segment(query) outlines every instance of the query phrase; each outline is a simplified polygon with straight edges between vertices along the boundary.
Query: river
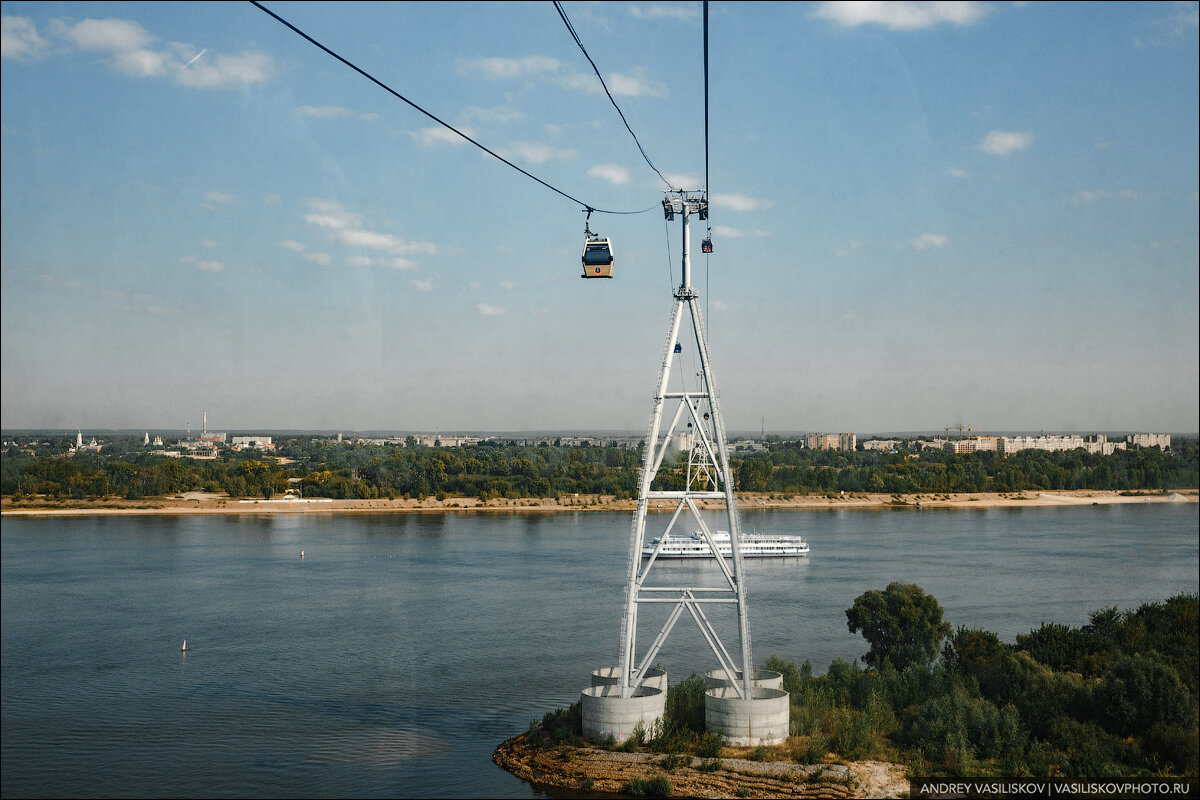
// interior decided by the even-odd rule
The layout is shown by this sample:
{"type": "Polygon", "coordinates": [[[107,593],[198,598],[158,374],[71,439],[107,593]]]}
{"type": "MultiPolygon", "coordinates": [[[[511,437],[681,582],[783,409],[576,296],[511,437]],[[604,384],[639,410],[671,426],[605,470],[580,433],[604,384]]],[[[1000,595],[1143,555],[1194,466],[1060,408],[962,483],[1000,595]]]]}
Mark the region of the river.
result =
{"type": "MultiPolygon", "coordinates": [[[[539,797],[545,794],[491,764],[491,749],[549,710],[575,701],[592,668],[615,663],[631,514],[480,515],[465,514],[333,514],[47,518],[5,518],[0,535],[2,633],[0,790],[4,796],[146,797],[539,797]]],[[[1198,589],[1198,517],[1195,503],[1056,508],[743,513],[743,526],[804,535],[813,547],[810,558],[748,562],[747,579],[755,663],[775,654],[826,669],[832,659],[861,657],[867,644],[847,630],[844,611],[859,593],[897,581],[918,584],[940,601],[951,624],[990,629],[1007,641],[1045,621],[1080,625],[1095,610],[1111,605],[1127,608],[1198,589]]],[[[697,630],[684,619],[658,658],[676,680],[717,666],[697,630]]],[[[713,566],[663,564],[667,581],[705,582],[713,566]]],[[[644,618],[640,641],[654,634],[644,618]]]]}

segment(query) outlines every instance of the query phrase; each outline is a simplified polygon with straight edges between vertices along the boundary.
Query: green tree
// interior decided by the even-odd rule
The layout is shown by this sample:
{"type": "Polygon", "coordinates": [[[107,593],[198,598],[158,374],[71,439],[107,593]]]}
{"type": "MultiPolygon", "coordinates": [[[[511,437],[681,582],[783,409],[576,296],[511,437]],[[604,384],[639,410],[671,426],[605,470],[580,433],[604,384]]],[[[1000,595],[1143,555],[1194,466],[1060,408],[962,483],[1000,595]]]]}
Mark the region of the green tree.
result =
{"type": "Polygon", "coordinates": [[[884,591],[872,590],[864,593],[856,598],[852,607],[846,610],[849,632],[854,633],[861,632],[871,647],[863,659],[870,667],[881,668],[886,661],[899,671],[911,665],[929,665],[937,655],[944,639],[952,633],[951,625],[943,619],[943,609],[933,596],[928,595],[918,585],[893,582],[884,591]]]}

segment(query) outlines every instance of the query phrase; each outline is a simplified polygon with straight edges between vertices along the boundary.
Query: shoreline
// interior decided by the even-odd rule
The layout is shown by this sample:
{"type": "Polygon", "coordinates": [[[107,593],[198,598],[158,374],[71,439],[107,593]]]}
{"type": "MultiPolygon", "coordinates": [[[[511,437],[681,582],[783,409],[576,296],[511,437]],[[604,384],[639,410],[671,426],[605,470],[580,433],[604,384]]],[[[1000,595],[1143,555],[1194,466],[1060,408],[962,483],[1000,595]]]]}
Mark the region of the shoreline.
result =
{"type": "MultiPolygon", "coordinates": [[[[415,499],[334,500],[323,498],[254,500],[195,493],[134,501],[114,499],[87,501],[13,501],[11,497],[0,498],[0,513],[3,517],[161,515],[361,513],[539,513],[635,511],[636,500],[593,495],[556,498],[533,498],[480,501],[475,498],[449,497],[440,501],[433,498],[415,499]]],[[[1162,494],[1141,493],[1104,490],[1038,491],[995,493],[846,494],[794,496],[746,493],[737,495],[739,511],[793,510],[822,511],[844,509],[876,511],[955,508],[1049,507],[1162,503],[1198,503],[1200,491],[1189,489],[1162,494]]],[[[650,512],[669,512],[675,509],[668,501],[651,502],[650,512]]],[[[711,511],[724,507],[721,501],[702,501],[697,506],[711,511]]]]}
{"type": "Polygon", "coordinates": [[[784,798],[897,798],[907,796],[910,786],[904,765],[875,761],[799,764],[781,747],[771,748],[773,756],[784,760],[751,761],[751,748],[723,748],[728,755],[712,759],[646,752],[614,751],[588,745],[533,746],[526,733],[505,741],[493,751],[493,762],[512,774],[534,785],[567,792],[581,792],[591,796],[627,796],[629,780],[666,776],[671,783],[673,797],[722,798],[746,796],[770,800],[784,798]]]}

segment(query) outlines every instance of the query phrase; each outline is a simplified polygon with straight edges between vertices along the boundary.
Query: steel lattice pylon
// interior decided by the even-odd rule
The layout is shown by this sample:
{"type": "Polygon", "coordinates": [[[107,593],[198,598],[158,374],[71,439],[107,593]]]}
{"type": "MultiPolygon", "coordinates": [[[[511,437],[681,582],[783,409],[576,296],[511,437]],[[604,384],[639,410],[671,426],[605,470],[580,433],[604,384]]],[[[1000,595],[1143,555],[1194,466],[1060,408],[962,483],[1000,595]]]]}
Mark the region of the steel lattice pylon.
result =
{"type": "Polygon", "coordinates": [[[753,674],[747,602],[735,497],[723,419],[713,376],[698,295],[690,285],[689,216],[695,214],[707,219],[707,198],[703,192],[670,192],[662,204],[668,221],[678,214],[682,217],[683,251],[682,283],[676,290],[646,442],[636,511],[631,531],[627,591],[621,630],[619,681],[622,697],[629,697],[642,680],[678,619],[686,612],[691,615],[740,697],[750,698],[753,674]],[[653,586],[646,584],[666,537],[686,513],[706,540],[721,571],[723,583],[717,587],[653,586]],[[668,390],[673,366],[680,351],[680,332],[686,311],[700,363],[698,388],[689,392],[685,385],[677,391],[668,390]],[[639,605],[648,604],[674,604],[664,624],[640,661],[636,657],[639,605]],[[733,659],[702,607],[713,604],[736,604],[740,659],[733,659]],[[687,454],[682,489],[651,489],[674,437],[681,442],[687,454]],[[697,503],[705,501],[723,501],[731,543],[731,556],[723,559],[697,503]],[[642,564],[647,532],[647,513],[651,501],[670,501],[676,507],[652,554],[642,564]],[[665,407],[674,399],[679,405],[664,431],[663,424],[665,407]]]}

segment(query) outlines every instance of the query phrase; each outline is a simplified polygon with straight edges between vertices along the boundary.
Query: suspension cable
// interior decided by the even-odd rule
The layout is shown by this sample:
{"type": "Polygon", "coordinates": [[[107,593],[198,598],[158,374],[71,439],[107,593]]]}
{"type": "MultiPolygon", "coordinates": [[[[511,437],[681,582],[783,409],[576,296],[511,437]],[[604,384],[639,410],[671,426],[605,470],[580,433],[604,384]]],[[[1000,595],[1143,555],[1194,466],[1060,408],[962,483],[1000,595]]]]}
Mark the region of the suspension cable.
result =
{"type": "Polygon", "coordinates": [[[567,16],[559,0],[554,0],[553,4],[574,40],[592,67],[610,101],[619,114],[622,121],[635,142],[644,160],[670,190],[675,191],[674,187],[650,160],[638,138],[630,126],[625,116],[613,97],[596,64],[586,49],[567,16]]]}
{"type": "Polygon", "coordinates": [[[324,45],[256,0],[248,0],[255,6],[318,48],[358,73],[425,116],[456,134],[498,160],[552,191],[591,211],[598,213],[627,215],[645,213],[657,206],[635,211],[616,211],[596,208],[561,190],[513,163],[461,131],[405,97],[372,75],[324,45]]]}

